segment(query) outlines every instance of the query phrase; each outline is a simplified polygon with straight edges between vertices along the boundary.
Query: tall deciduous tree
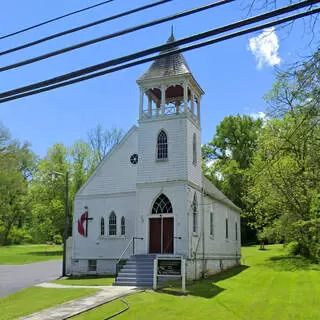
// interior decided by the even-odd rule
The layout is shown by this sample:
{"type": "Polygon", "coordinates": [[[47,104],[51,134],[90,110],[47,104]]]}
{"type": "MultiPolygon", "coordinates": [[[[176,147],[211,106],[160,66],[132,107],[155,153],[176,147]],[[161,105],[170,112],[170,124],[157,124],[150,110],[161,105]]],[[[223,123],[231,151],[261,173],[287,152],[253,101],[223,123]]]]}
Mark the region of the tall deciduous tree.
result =
{"type": "Polygon", "coordinates": [[[252,209],[247,212],[247,216],[255,227],[268,234],[271,229],[285,242],[296,241],[298,252],[315,260],[320,260],[320,208],[319,204],[320,190],[320,75],[319,67],[320,56],[319,51],[314,54],[313,59],[305,63],[302,68],[280,76],[278,81],[268,97],[273,112],[280,117],[267,122],[259,139],[258,150],[254,158],[253,164],[249,172],[250,181],[248,193],[245,200],[250,204],[246,207],[252,209]]]}
{"type": "MultiPolygon", "coordinates": [[[[236,116],[229,116],[223,119],[221,123],[217,126],[216,133],[211,142],[203,146],[202,151],[205,163],[211,163],[211,166],[205,165],[204,168],[205,175],[210,179],[240,208],[244,209],[244,204],[242,200],[243,193],[246,193],[246,170],[250,167],[254,153],[257,147],[258,136],[263,123],[262,119],[255,119],[250,116],[244,115],[242,116],[238,115],[236,116]]],[[[246,226],[244,219],[242,224],[243,242],[252,241],[254,237],[246,226]]]]}
{"type": "Polygon", "coordinates": [[[18,141],[12,139],[8,130],[2,125],[0,125],[0,211],[0,244],[8,244],[14,242],[20,242],[26,234],[25,230],[23,230],[23,222],[26,217],[26,201],[28,181],[32,178],[32,174],[34,169],[34,164],[35,158],[27,143],[22,144],[18,141]]]}
{"type": "Polygon", "coordinates": [[[111,130],[105,130],[101,124],[98,124],[96,128],[92,129],[88,134],[88,141],[93,151],[95,159],[96,165],[99,164],[109,151],[117,144],[118,144],[123,136],[123,129],[112,128],[111,130]]]}
{"type": "Polygon", "coordinates": [[[35,242],[52,241],[54,236],[58,234],[62,235],[63,233],[65,220],[64,218],[65,214],[65,181],[66,172],[70,170],[67,149],[64,145],[58,143],[49,149],[49,150],[45,158],[40,160],[39,161],[36,173],[33,180],[30,185],[30,189],[32,196],[32,235],[35,242]]]}

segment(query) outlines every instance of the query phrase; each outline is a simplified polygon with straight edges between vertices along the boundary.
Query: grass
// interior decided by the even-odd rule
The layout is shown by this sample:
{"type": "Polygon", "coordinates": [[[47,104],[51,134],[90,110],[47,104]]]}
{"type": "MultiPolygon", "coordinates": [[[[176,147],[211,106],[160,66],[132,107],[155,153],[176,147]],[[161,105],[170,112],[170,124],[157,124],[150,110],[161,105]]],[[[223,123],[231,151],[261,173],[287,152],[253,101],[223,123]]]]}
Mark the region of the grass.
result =
{"type": "MultiPolygon", "coordinates": [[[[270,320],[278,319],[285,320],[293,319],[297,320],[301,319],[305,320],[320,319],[319,299],[320,295],[320,266],[312,264],[306,259],[299,257],[289,257],[281,246],[268,246],[265,251],[259,251],[257,247],[243,247],[243,265],[200,281],[188,282],[186,295],[181,295],[179,286],[173,283],[165,285],[157,292],[147,291],[134,294],[125,298],[130,305],[130,309],[116,318],[119,319],[206,319],[227,320],[238,319],[249,320],[253,319],[270,320]]],[[[75,320],[86,319],[103,319],[125,308],[125,304],[118,300],[74,318],[75,320]]]]}
{"type": "Polygon", "coordinates": [[[77,277],[75,276],[71,277],[67,277],[62,279],[51,281],[54,283],[66,285],[72,285],[99,286],[112,286],[114,281],[115,281],[115,277],[113,275],[111,276],[97,276],[91,275],[93,276],[81,276],[77,277]]]}
{"type": "Polygon", "coordinates": [[[25,289],[0,299],[1,320],[13,319],[37,312],[65,302],[83,297],[97,292],[97,290],[91,289],[51,289],[36,287],[30,287],[32,288],[25,289]]]}
{"type": "Polygon", "coordinates": [[[12,246],[0,246],[0,264],[25,264],[29,263],[45,261],[49,260],[60,259],[62,258],[62,245],[14,245],[12,246]]]}

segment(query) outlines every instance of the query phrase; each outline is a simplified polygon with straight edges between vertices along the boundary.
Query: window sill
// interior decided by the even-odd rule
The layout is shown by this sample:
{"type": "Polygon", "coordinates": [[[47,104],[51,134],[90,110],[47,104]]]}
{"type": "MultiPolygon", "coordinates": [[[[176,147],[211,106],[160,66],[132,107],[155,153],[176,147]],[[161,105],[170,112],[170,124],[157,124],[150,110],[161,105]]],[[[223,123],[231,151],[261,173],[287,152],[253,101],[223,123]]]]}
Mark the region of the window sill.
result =
{"type": "Polygon", "coordinates": [[[212,235],[210,235],[210,239],[213,240],[216,238],[212,235]]]}
{"type": "Polygon", "coordinates": [[[162,158],[164,159],[156,159],[156,162],[166,162],[170,159],[166,158],[162,158]]]}
{"type": "Polygon", "coordinates": [[[111,235],[106,235],[108,236],[101,236],[98,238],[103,239],[126,239],[126,236],[124,235],[120,235],[122,236],[118,235],[113,235],[115,236],[111,235]]]}
{"type": "Polygon", "coordinates": [[[198,237],[198,234],[195,232],[193,232],[192,235],[194,237],[198,237]]]}

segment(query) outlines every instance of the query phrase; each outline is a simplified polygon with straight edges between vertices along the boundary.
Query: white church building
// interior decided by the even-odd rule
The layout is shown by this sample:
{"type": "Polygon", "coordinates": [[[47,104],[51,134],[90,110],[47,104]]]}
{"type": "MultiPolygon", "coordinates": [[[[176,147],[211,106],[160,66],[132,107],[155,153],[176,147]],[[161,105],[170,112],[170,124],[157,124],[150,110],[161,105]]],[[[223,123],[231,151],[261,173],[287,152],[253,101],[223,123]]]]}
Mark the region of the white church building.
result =
{"type": "MultiPolygon", "coordinates": [[[[118,275],[117,284],[139,284],[138,278],[150,277],[153,260],[157,257],[181,257],[186,260],[186,279],[196,279],[207,274],[211,274],[240,263],[241,250],[240,243],[240,209],[235,205],[202,174],[201,159],[201,98],[204,93],[192,74],[182,54],[177,53],[164,57],[159,57],[137,81],[140,91],[139,115],[138,126],[134,125],[123,138],[106,156],[92,175],[75,196],[74,206],[73,235],[69,243],[67,271],[71,274],[116,274],[116,266],[121,258],[127,261],[118,275]],[[139,272],[139,260],[142,268],[139,272]]],[[[140,284],[149,284],[150,280],[142,280],[140,284]]],[[[175,41],[172,34],[167,42],[175,41]]]]}

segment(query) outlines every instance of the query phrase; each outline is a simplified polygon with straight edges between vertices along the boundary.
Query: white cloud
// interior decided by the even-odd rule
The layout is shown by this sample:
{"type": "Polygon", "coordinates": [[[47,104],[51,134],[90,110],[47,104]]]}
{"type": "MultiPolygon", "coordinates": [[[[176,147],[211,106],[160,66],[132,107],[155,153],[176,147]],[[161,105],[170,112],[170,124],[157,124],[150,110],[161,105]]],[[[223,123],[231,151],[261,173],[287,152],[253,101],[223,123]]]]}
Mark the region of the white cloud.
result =
{"type": "Polygon", "coordinates": [[[249,115],[255,120],[260,119],[258,118],[262,119],[265,119],[266,117],[266,113],[265,113],[261,111],[254,113],[250,113],[249,115]]]}
{"type": "Polygon", "coordinates": [[[278,54],[279,46],[279,41],[275,31],[274,27],[270,27],[272,28],[267,28],[263,30],[262,34],[256,37],[249,38],[249,49],[253,54],[256,57],[258,70],[265,66],[272,66],[280,64],[281,59],[278,54]]]}

